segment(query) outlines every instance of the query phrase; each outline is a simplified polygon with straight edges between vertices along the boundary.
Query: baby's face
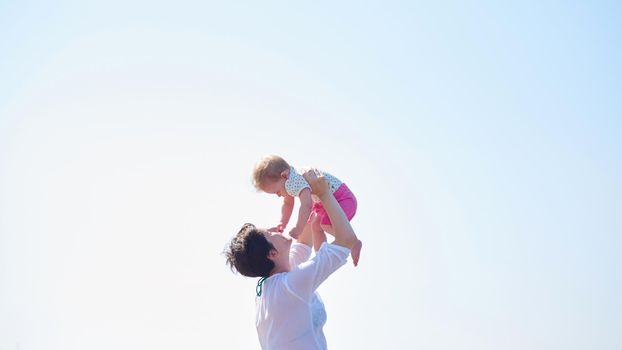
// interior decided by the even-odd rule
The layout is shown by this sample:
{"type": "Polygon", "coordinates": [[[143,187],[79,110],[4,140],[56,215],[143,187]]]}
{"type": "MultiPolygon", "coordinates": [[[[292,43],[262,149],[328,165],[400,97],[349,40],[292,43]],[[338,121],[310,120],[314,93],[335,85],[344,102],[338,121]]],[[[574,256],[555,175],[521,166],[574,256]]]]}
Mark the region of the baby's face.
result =
{"type": "Polygon", "coordinates": [[[284,197],[287,193],[285,189],[285,183],[286,179],[282,178],[277,181],[270,181],[263,185],[261,189],[265,192],[271,194],[275,194],[280,197],[284,197]]]}

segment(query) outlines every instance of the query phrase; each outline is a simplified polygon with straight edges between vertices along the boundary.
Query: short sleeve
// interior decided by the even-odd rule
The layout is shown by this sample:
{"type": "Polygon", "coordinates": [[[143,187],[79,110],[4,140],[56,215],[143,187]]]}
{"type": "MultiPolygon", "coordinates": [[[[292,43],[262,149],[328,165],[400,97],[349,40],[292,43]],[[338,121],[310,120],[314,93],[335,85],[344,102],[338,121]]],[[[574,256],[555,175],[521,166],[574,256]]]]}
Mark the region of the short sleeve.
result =
{"type": "Polygon", "coordinates": [[[337,245],[324,242],[313,258],[299,265],[291,270],[287,275],[287,284],[291,292],[292,292],[304,300],[307,300],[324,281],[334,272],[346,263],[348,255],[350,254],[350,249],[337,245]]]}
{"type": "Polygon", "coordinates": [[[288,178],[285,183],[285,188],[288,194],[293,197],[297,197],[301,191],[305,188],[310,188],[310,186],[303,176],[301,175],[292,167],[290,169],[290,173],[288,178]]]}

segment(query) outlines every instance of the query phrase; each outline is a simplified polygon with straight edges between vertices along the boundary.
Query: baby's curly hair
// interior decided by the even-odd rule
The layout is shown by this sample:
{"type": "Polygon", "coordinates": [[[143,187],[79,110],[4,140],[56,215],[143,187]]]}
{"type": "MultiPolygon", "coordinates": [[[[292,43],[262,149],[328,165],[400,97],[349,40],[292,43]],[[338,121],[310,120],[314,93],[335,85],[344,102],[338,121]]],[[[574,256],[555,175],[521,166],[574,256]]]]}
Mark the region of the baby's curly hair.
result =
{"type": "Polygon", "coordinates": [[[241,274],[248,277],[268,277],[270,272],[274,267],[274,262],[268,259],[268,255],[271,250],[275,250],[275,247],[269,242],[261,231],[252,224],[245,223],[235,237],[231,240],[229,246],[224,253],[227,263],[232,270],[236,270],[241,274]]]}
{"type": "Polygon", "coordinates": [[[281,157],[276,155],[269,155],[264,157],[256,163],[253,170],[253,184],[257,190],[261,190],[261,186],[267,182],[265,181],[274,181],[278,180],[282,172],[289,169],[290,165],[281,157]]]}

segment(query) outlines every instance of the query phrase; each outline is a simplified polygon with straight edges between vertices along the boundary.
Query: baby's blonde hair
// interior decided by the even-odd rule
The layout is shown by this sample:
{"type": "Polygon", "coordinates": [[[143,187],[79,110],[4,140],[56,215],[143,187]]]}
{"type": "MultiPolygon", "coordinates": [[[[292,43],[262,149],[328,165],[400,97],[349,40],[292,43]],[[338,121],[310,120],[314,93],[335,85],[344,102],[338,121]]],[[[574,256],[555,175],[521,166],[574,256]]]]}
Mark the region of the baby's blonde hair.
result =
{"type": "Polygon", "coordinates": [[[282,172],[289,169],[290,165],[282,158],[276,155],[267,155],[255,164],[253,171],[253,184],[257,190],[261,190],[261,186],[267,182],[265,181],[277,181],[280,177],[282,172]]]}

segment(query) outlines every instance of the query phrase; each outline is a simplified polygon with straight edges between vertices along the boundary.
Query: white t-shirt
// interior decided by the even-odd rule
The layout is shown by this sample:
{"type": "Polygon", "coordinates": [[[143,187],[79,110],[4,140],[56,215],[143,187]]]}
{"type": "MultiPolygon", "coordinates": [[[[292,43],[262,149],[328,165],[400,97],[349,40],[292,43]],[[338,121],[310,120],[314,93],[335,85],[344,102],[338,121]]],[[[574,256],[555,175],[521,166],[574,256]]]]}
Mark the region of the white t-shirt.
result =
{"type": "MultiPolygon", "coordinates": [[[[290,171],[287,179],[285,183],[285,188],[288,194],[293,197],[297,197],[302,189],[307,188],[311,187],[301,174],[305,172],[301,169],[299,172],[295,167],[290,167],[290,171]]],[[[342,185],[342,181],[330,174],[325,172],[322,172],[327,181],[329,186],[329,190],[333,193],[342,185]]],[[[314,202],[319,202],[319,198],[312,194],[312,198],[314,202]]]]}
{"type": "Polygon", "coordinates": [[[316,290],[325,279],[340,267],[344,265],[350,252],[348,248],[324,242],[313,258],[307,261],[311,253],[311,248],[303,244],[293,243],[290,249],[290,263],[292,267],[291,271],[272,275],[263,282],[262,293],[256,300],[256,326],[261,346],[265,350],[327,350],[326,340],[323,333],[323,327],[326,321],[326,313],[322,302],[316,290]]]}

